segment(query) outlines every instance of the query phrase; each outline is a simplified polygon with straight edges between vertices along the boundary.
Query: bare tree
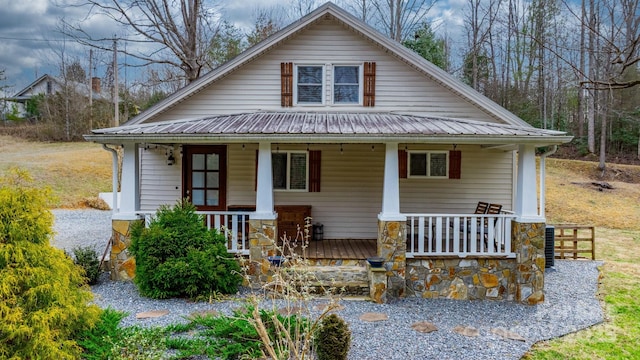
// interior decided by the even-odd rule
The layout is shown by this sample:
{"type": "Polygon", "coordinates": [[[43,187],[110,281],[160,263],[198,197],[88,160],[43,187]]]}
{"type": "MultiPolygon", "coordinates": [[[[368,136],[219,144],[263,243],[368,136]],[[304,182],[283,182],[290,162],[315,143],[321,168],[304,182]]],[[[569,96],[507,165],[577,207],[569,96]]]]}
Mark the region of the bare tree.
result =
{"type": "MultiPolygon", "coordinates": [[[[198,78],[205,69],[211,68],[208,58],[208,51],[212,38],[217,35],[217,28],[220,12],[217,6],[204,0],[88,0],[83,4],[90,8],[88,16],[97,15],[105,16],[111,19],[119,26],[128,32],[127,40],[138,45],[117,50],[142,61],[142,66],[152,64],[166,64],[178,69],[182,72],[186,81],[190,82],[198,78]]],[[[105,50],[110,50],[110,42],[105,42],[105,38],[94,38],[78,24],[65,24],[73,30],[67,32],[63,27],[62,32],[73,37],[81,43],[105,50]]]]}
{"type": "Polygon", "coordinates": [[[412,36],[425,20],[428,13],[435,4],[437,0],[371,0],[371,4],[374,10],[372,21],[379,23],[383,30],[390,38],[399,42],[407,39],[412,36]]]}

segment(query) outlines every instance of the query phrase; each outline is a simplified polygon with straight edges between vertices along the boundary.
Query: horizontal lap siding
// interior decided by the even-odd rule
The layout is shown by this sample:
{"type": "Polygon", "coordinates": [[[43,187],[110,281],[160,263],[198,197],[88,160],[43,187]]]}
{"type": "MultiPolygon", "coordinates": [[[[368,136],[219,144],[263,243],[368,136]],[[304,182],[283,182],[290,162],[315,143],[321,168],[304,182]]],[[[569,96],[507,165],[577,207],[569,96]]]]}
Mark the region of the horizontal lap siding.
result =
{"type": "MultiPolygon", "coordinates": [[[[274,191],[275,205],[312,205],[312,221],[324,224],[324,235],[325,239],[347,238],[372,239],[377,238],[377,217],[381,207],[382,178],[384,163],[384,145],[377,145],[373,153],[370,145],[343,145],[344,153],[340,154],[340,146],[336,145],[311,145],[310,150],[322,150],[321,193],[274,191]]],[[[229,191],[228,204],[233,205],[255,205],[255,145],[247,145],[244,152],[239,145],[229,146],[229,191]]],[[[280,145],[280,150],[306,150],[306,146],[280,145]]]]}
{"type": "Polygon", "coordinates": [[[179,154],[179,150],[174,152],[176,163],[170,166],[166,162],[165,149],[160,148],[156,149],[141,150],[140,187],[140,210],[145,211],[153,211],[157,210],[159,206],[167,204],[172,205],[181,198],[182,189],[181,171],[182,163],[179,154]]]}
{"type": "MultiPolygon", "coordinates": [[[[361,63],[365,61],[376,61],[376,106],[371,110],[380,111],[403,111],[427,115],[468,118],[493,122],[498,121],[480,111],[468,102],[384,51],[353,32],[344,28],[335,21],[323,20],[277,47],[222,79],[155,118],[154,121],[199,117],[217,114],[223,114],[262,110],[281,110],[280,87],[280,62],[303,62],[320,64],[337,63],[361,63]]],[[[361,111],[367,109],[360,106],[341,106],[337,107],[319,106],[293,107],[293,110],[324,111],[361,111]]],[[[328,86],[325,93],[329,96],[331,91],[328,86]]],[[[327,71],[326,75],[330,80],[331,72],[327,71]]]]}
{"type": "MultiPolygon", "coordinates": [[[[504,210],[512,210],[513,168],[513,154],[509,151],[501,151],[483,150],[478,146],[457,147],[462,153],[461,179],[457,180],[441,179],[442,180],[413,178],[401,179],[400,183],[401,199],[401,211],[405,213],[469,213],[473,212],[478,201],[483,201],[502,204],[504,210]]],[[[421,149],[434,150],[451,149],[435,146],[412,146],[409,150],[416,150],[421,149]]]]}

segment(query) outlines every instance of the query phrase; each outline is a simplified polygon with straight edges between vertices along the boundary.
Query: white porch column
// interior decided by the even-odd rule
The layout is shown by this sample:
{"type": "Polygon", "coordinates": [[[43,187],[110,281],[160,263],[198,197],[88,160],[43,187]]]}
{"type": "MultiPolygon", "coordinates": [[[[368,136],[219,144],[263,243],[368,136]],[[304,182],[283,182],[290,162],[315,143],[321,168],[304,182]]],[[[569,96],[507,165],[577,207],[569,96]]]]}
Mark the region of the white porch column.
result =
{"type": "Polygon", "coordinates": [[[273,181],[272,172],[271,143],[267,142],[261,142],[259,144],[256,197],[256,212],[250,217],[253,219],[264,219],[262,220],[276,219],[276,215],[274,211],[273,181]]]}
{"type": "Polygon", "coordinates": [[[539,215],[537,205],[536,167],[535,154],[535,147],[532,145],[520,145],[518,153],[518,169],[516,191],[515,212],[518,222],[537,222],[535,223],[545,222],[545,219],[539,215]]]}
{"type": "Polygon", "coordinates": [[[385,156],[384,179],[383,186],[382,209],[381,213],[379,215],[379,220],[390,221],[402,221],[406,220],[406,217],[400,214],[400,201],[398,157],[398,143],[385,143],[385,156]]]}
{"type": "Polygon", "coordinates": [[[139,201],[139,153],[138,144],[132,143],[128,143],[123,145],[124,151],[124,155],[122,164],[121,179],[121,198],[119,212],[113,216],[113,219],[122,220],[129,220],[138,219],[135,213],[138,209],[139,201]]]}

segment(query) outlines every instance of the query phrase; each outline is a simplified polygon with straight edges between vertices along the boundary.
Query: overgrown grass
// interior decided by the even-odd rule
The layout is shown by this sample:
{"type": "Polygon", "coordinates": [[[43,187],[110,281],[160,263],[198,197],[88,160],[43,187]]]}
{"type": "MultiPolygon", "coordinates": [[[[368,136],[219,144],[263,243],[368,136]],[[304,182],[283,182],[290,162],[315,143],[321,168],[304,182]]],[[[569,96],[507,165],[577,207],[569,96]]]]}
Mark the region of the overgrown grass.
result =
{"type": "Polygon", "coordinates": [[[31,142],[7,136],[0,136],[0,175],[13,166],[26,169],[33,177],[37,186],[50,186],[54,198],[52,202],[52,207],[72,208],[85,207],[87,199],[95,198],[99,192],[106,192],[111,191],[111,153],[102,149],[101,145],[85,142],[61,143],[51,143],[31,142]]]}
{"type": "Polygon", "coordinates": [[[601,281],[599,296],[603,304],[606,318],[603,324],[556,339],[536,344],[524,359],[640,359],[640,259],[640,254],[637,250],[640,246],[640,186],[638,176],[640,167],[626,166],[611,166],[613,175],[606,179],[615,189],[599,191],[589,183],[594,180],[595,163],[553,159],[548,162],[547,171],[547,214],[550,222],[558,222],[592,224],[596,226],[596,257],[604,262],[601,271],[601,281]],[[620,174],[628,181],[635,181],[635,184],[614,180],[620,174]]]}

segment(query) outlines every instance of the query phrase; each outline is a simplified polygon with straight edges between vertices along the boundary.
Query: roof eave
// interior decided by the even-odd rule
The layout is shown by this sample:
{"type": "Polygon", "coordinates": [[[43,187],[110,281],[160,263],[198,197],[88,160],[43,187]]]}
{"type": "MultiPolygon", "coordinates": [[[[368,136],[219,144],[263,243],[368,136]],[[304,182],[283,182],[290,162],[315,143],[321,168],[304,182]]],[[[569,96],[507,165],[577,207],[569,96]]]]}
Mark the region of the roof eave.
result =
{"type": "Polygon", "coordinates": [[[105,144],[142,143],[179,143],[198,144],[225,143],[229,144],[236,143],[245,143],[265,141],[275,143],[313,143],[317,144],[324,143],[376,143],[387,142],[410,143],[449,144],[468,144],[473,145],[500,144],[525,144],[539,146],[559,145],[570,142],[573,137],[569,136],[516,135],[508,136],[447,135],[418,136],[402,135],[358,135],[322,134],[322,136],[314,134],[305,135],[298,134],[294,135],[268,134],[240,134],[236,135],[206,134],[185,134],[181,135],[171,134],[164,135],[158,134],[124,134],[120,135],[114,134],[90,134],[83,137],[88,141],[105,144]]]}

